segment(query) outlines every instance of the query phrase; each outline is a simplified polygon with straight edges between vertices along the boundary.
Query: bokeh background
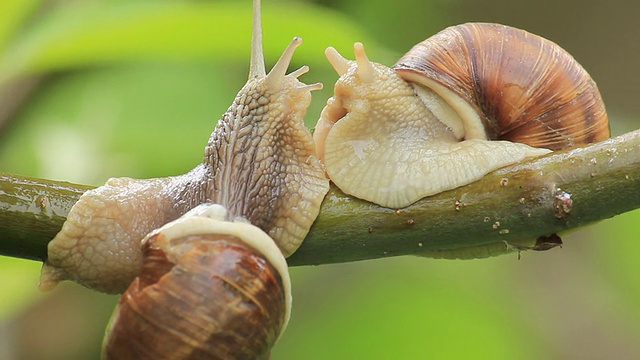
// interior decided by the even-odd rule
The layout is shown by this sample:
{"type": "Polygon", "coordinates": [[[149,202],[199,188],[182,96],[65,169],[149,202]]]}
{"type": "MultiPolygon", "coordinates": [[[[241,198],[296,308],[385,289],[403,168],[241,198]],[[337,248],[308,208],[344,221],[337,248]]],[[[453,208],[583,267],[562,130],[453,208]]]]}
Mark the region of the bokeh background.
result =
{"type": "MultiPolygon", "coordinates": [[[[184,173],[200,161],[209,134],[246,79],[250,38],[251,1],[16,0],[0,2],[0,171],[100,186],[110,176],[155,177],[184,173]]],[[[272,351],[272,359],[419,359],[426,358],[525,359],[640,359],[640,212],[634,211],[564,236],[565,246],[552,251],[469,261],[449,261],[406,257],[291,269],[294,288],[294,309],[288,330],[272,351]]],[[[293,67],[309,64],[313,70],[302,78],[308,83],[322,81],[326,89],[316,93],[305,122],[312,128],[337,76],[321,54],[329,44],[350,56],[353,41],[363,41],[372,59],[389,65],[414,44],[449,25],[470,21],[498,22],[523,28],[551,39],[572,53],[596,79],[607,105],[614,135],[640,128],[640,104],[637,93],[640,82],[640,2],[573,0],[502,1],[494,0],[350,0],[283,1],[262,0],[267,66],[271,66],[294,34],[306,40],[295,56],[293,67]]],[[[49,294],[37,292],[40,263],[0,256],[0,359],[97,359],[104,327],[118,297],[96,293],[71,283],[64,283],[49,294]]]]}

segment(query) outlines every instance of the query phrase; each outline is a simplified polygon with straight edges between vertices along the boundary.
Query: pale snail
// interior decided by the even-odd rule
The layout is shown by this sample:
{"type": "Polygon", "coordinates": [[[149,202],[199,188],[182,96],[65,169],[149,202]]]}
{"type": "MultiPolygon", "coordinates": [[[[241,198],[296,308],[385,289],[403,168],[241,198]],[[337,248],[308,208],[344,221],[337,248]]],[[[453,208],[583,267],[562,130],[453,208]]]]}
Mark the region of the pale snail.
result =
{"type": "Polygon", "coordinates": [[[303,85],[297,78],[309,70],[305,66],[287,75],[287,68],[301,39],[294,38],[272,70],[266,75],[263,56],[259,0],[254,0],[253,40],[249,78],[215,128],[205,148],[204,162],[185,175],[156,179],[141,180],[126,178],[111,179],[104,185],[83,194],[71,210],[61,230],[48,245],[48,258],[42,270],[40,289],[49,290],[62,280],[69,279],[99,291],[117,293],[125,291],[106,334],[103,350],[103,359],[267,359],[271,349],[286,327],[291,311],[291,287],[285,258],[297,249],[317,216],[329,184],[317,158],[311,132],[304,126],[304,115],[310,102],[310,91],[322,88],[322,84],[303,85]]]}
{"type": "Polygon", "coordinates": [[[343,192],[386,207],[397,208],[405,207],[424,197],[471,183],[493,170],[556,150],[601,141],[610,136],[606,111],[596,84],[572,56],[555,43],[522,30],[502,25],[483,23],[468,23],[450,27],[416,45],[391,68],[369,61],[360,42],[354,45],[356,61],[345,60],[334,48],[327,48],[326,56],[340,76],[336,83],[334,96],[328,100],[314,131],[317,151],[329,177],[343,192]]]}
{"type": "Polygon", "coordinates": [[[311,132],[304,126],[303,118],[311,100],[310,91],[323,88],[321,83],[306,85],[297,79],[309,69],[306,65],[287,75],[286,72],[295,50],[302,40],[295,37],[272,70],[266,75],[263,56],[259,1],[254,1],[254,30],[249,78],[227,111],[217,124],[206,145],[203,163],[184,175],[154,179],[112,178],[105,185],[86,192],[72,208],[62,229],[48,245],[48,258],[42,270],[40,289],[47,290],[53,288],[60,280],[70,279],[93,289],[110,293],[122,293],[136,276],[142,263],[140,240],[151,231],[179,217],[200,203],[215,203],[226,207],[230,219],[241,218],[260,228],[273,238],[286,257],[298,248],[319,212],[321,203],[329,188],[329,184],[317,158],[311,132]]]}

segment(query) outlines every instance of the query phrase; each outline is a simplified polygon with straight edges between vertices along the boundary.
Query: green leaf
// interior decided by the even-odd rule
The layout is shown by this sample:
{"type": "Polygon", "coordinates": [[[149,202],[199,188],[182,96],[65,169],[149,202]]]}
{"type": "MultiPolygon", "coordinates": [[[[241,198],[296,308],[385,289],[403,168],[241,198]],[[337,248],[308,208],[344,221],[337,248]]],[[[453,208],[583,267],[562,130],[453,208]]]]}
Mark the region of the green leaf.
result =
{"type": "MultiPolygon", "coordinates": [[[[250,48],[251,18],[251,4],[247,1],[239,3],[159,3],[155,2],[75,4],[57,8],[19,37],[0,58],[0,82],[19,75],[48,72],[84,66],[131,60],[205,58],[248,59],[250,48]]],[[[263,22],[265,37],[265,58],[274,60],[278,58],[282,50],[294,35],[304,37],[307,44],[300,49],[298,59],[310,63],[324,62],[323,50],[329,44],[343,49],[350,47],[355,40],[373,43],[364,33],[345,17],[321,7],[306,5],[270,5],[263,8],[263,22]]]]}
{"type": "Polygon", "coordinates": [[[18,30],[25,20],[41,2],[40,0],[8,0],[0,2],[0,50],[4,49],[12,35],[18,30]]]}

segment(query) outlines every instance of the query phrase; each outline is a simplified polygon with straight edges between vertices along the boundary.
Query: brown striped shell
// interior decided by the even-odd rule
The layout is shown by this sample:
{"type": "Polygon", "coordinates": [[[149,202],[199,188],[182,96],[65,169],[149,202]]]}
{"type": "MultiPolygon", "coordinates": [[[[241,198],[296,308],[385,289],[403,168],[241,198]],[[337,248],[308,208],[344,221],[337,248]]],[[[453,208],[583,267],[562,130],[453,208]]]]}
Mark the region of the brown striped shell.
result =
{"type": "Polygon", "coordinates": [[[526,31],[503,25],[486,23],[468,23],[447,28],[415,46],[394,65],[394,69],[405,79],[431,88],[434,82],[451,90],[468,102],[480,115],[489,139],[508,140],[554,150],[601,141],[610,136],[608,120],[603,101],[595,83],[581,65],[568,53],[555,43],[526,31]]]}
{"type": "Polygon", "coordinates": [[[249,223],[228,221],[226,209],[219,205],[201,205],[185,215],[155,231],[143,240],[143,264],[139,274],[121,298],[106,335],[103,350],[103,359],[266,359],[272,347],[286,327],[290,315],[291,303],[290,281],[285,259],[273,240],[263,231],[249,223]]]}

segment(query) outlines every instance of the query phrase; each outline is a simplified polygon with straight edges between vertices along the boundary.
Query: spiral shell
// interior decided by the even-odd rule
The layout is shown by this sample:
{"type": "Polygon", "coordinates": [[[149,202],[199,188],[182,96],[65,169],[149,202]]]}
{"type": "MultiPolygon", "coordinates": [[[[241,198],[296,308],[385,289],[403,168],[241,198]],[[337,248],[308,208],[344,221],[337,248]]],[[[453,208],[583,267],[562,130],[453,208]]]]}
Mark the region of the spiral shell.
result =
{"type": "Polygon", "coordinates": [[[581,65],[567,52],[555,43],[526,31],[503,25],[487,23],[468,23],[447,28],[416,45],[393,66],[397,73],[406,80],[431,88],[444,97],[440,85],[461,97],[480,115],[488,138],[524,143],[531,146],[555,150],[602,141],[610,136],[608,120],[603,101],[595,83],[581,65]]]}
{"type": "Polygon", "coordinates": [[[250,224],[226,220],[226,210],[217,204],[204,209],[205,215],[197,208],[179,219],[150,234],[143,242],[143,265],[140,273],[121,298],[104,343],[104,359],[264,359],[286,326],[290,314],[291,300],[290,282],[284,258],[271,238],[260,229],[250,224]]]}

